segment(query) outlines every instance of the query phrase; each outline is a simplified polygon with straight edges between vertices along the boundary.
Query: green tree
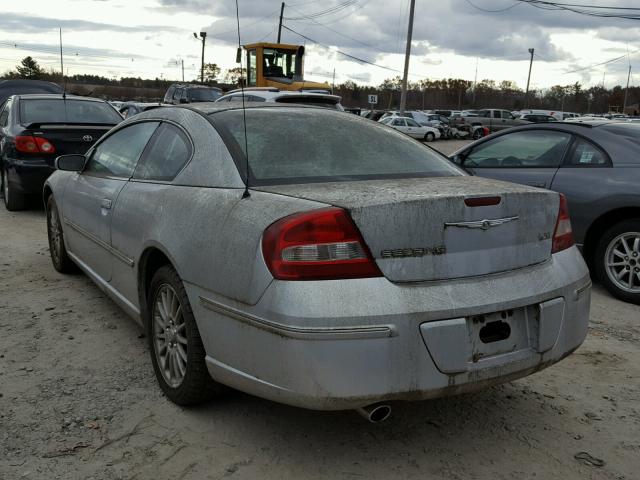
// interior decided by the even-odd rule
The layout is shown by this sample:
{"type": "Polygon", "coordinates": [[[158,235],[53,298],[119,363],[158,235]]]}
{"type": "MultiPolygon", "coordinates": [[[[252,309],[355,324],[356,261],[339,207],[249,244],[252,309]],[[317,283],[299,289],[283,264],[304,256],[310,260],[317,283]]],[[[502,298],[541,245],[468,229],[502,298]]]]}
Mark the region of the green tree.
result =
{"type": "Polygon", "coordinates": [[[212,82],[216,81],[221,72],[221,68],[217,64],[213,63],[204,63],[204,83],[212,82]]]}
{"type": "MultiPolygon", "coordinates": [[[[246,68],[236,67],[227,70],[224,79],[226,83],[235,84],[240,84],[240,79],[245,78],[246,74],[246,68]]],[[[206,76],[206,69],[205,74],[206,76]]]]}
{"type": "Polygon", "coordinates": [[[16,68],[18,74],[21,78],[34,79],[39,79],[44,77],[45,73],[35,60],[30,56],[26,56],[16,68]]]}

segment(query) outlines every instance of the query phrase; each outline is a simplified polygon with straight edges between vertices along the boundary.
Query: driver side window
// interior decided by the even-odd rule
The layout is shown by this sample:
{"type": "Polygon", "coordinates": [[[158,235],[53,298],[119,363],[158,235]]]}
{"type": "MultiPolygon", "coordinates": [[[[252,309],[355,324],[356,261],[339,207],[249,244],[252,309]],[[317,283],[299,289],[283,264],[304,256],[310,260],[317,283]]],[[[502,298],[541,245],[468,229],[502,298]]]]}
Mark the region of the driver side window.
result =
{"type": "Polygon", "coordinates": [[[119,177],[129,179],[133,173],[139,158],[150,138],[158,126],[158,122],[142,122],[125,127],[107,138],[96,146],[88,162],[84,172],[98,176],[119,177]]]}
{"type": "Polygon", "coordinates": [[[475,168],[516,168],[539,167],[556,168],[560,166],[571,137],[568,133],[554,131],[536,130],[526,130],[500,136],[479,145],[466,155],[463,162],[464,167],[475,168]]]}

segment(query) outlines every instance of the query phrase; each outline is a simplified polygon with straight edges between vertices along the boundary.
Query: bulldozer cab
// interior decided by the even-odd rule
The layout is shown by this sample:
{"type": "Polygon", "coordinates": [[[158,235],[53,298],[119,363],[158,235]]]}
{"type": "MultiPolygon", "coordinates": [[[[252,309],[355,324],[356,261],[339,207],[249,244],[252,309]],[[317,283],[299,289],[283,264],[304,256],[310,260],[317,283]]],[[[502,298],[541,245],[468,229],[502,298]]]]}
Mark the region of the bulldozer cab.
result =
{"type": "Polygon", "coordinates": [[[308,82],[304,80],[303,67],[304,46],[297,45],[270,43],[257,43],[244,46],[247,57],[247,87],[273,87],[283,90],[290,90],[294,91],[316,89],[330,89],[328,83],[308,82]]]}

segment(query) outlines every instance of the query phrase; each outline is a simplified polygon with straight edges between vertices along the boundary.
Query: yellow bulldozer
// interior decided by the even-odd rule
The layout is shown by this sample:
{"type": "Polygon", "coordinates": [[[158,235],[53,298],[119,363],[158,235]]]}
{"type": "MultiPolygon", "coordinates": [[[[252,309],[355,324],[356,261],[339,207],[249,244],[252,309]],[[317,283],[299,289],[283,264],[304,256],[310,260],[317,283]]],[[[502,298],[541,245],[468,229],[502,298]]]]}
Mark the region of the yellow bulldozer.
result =
{"type": "Polygon", "coordinates": [[[262,42],[244,45],[244,49],[246,53],[247,77],[247,87],[268,87],[291,91],[312,90],[330,91],[331,86],[327,83],[304,81],[304,68],[303,59],[305,51],[304,46],[287,44],[262,42]]]}

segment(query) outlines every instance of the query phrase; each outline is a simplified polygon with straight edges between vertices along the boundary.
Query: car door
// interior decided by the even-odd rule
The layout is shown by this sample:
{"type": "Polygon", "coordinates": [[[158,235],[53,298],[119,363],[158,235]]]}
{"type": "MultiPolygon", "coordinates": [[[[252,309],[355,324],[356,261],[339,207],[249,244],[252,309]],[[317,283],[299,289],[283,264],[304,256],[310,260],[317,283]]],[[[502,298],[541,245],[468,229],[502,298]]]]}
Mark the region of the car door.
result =
{"type": "Polygon", "coordinates": [[[577,243],[582,243],[586,232],[593,220],[609,207],[602,199],[611,198],[616,189],[617,179],[613,177],[612,164],[611,160],[604,150],[590,141],[576,135],[569,152],[564,162],[553,179],[551,189],[562,193],[567,197],[572,224],[577,243]]]}
{"type": "Polygon", "coordinates": [[[572,137],[569,133],[547,129],[543,130],[532,129],[503,134],[481,143],[464,154],[461,159],[462,166],[474,175],[519,183],[544,188],[550,188],[554,177],[565,156],[572,137]]]}
{"type": "Polygon", "coordinates": [[[396,118],[391,122],[391,126],[395,129],[401,132],[406,134],[408,132],[405,120],[401,118],[396,118]]]}
{"type": "Polygon", "coordinates": [[[425,135],[424,128],[414,120],[410,119],[405,119],[407,127],[407,134],[415,138],[421,138],[425,135]]]}
{"type": "MultiPolygon", "coordinates": [[[[142,155],[131,178],[124,188],[114,209],[111,232],[112,247],[126,258],[135,259],[139,258],[145,243],[149,238],[150,232],[157,233],[153,212],[162,207],[162,199],[172,198],[169,193],[181,189],[170,184],[190,160],[194,152],[193,141],[185,130],[170,122],[163,122],[153,135],[142,155]]],[[[131,303],[137,304],[138,280],[134,269],[124,261],[114,262],[112,278],[112,286],[131,303]]],[[[162,242],[162,237],[153,239],[162,242]]]]}
{"type": "Polygon", "coordinates": [[[69,251],[101,280],[107,283],[111,278],[113,255],[120,256],[111,248],[111,213],[121,190],[133,173],[138,160],[150,138],[158,126],[158,122],[140,122],[125,127],[108,136],[91,150],[84,170],[73,177],[66,186],[63,199],[63,220],[66,226],[65,237],[69,251]]]}

